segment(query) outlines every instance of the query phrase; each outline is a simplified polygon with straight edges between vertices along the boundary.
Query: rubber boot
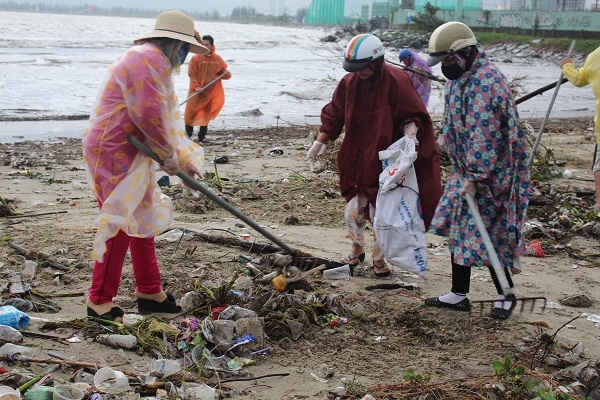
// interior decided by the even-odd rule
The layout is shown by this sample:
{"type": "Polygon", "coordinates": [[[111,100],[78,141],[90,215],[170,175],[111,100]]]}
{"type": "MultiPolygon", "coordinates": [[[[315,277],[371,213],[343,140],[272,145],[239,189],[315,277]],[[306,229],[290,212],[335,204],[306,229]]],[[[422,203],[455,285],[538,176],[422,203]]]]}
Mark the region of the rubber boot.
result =
{"type": "Polygon", "coordinates": [[[193,134],[193,126],[185,125],[185,130],[188,137],[191,138],[193,134]]]}
{"type": "Polygon", "coordinates": [[[600,213],[600,171],[595,171],[594,174],[595,197],[595,203],[594,210],[596,213],[600,213]]]}

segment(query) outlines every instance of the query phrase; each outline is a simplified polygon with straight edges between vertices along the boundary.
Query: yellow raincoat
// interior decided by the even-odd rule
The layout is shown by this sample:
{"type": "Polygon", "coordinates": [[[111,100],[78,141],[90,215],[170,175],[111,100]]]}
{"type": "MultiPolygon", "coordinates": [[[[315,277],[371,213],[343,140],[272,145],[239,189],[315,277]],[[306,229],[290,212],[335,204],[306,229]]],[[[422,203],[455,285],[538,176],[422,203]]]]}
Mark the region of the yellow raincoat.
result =
{"type": "MultiPolygon", "coordinates": [[[[214,120],[220,112],[224,104],[225,100],[224,89],[220,79],[213,85],[191,99],[186,103],[185,114],[185,124],[189,126],[207,126],[209,121],[214,120]]],[[[196,90],[202,87],[222,73],[226,71],[228,67],[226,63],[214,50],[207,54],[197,54],[193,56],[189,63],[188,70],[188,75],[190,79],[189,86],[188,96],[192,95],[196,90]]],[[[231,75],[228,73],[221,79],[230,79],[231,75]]]]}
{"type": "Polygon", "coordinates": [[[192,166],[202,172],[204,157],[203,148],[188,139],[184,132],[173,85],[171,64],[158,47],[149,42],[131,48],[112,66],[83,139],[84,159],[87,165],[92,187],[100,206],[100,214],[97,220],[97,231],[92,254],[93,259],[101,261],[106,249],[105,242],[122,230],[129,236],[140,237],[153,237],[169,226],[172,216],[171,200],[161,192],[156,182],[155,172],[156,164],[127,141],[126,136],[131,134],[146,144],[163,159],[171,157],[185,170],[192,166]]]}
{"type": "Polygon", "coordinates": [[[588,55],[582,68],[578,70],[575,67],[572,63],[567,63],[562,66],[562,70],[565,76],[574,86],[581,87],[591,84],[594,95],[596,99],[596,109],[594,121],[595,125],[595,131],[597,143],[600,144],[600,47],[599,47],[588,55]]]}

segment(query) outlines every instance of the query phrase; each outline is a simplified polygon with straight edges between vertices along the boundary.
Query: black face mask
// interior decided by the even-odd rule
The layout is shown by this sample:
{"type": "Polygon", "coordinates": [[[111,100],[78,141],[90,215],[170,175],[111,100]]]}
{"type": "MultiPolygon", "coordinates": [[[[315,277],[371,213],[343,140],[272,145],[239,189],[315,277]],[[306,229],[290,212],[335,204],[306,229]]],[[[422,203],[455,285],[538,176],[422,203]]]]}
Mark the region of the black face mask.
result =
{"type": "Polygon", "coordinates": [[[444,76],[450,80],[454,80],[460,78],[464,73],[467,69],[467,63],[465,59],[459,55],[454,53],[448,56],[452,58],[452,62],[447,62],[442,64],[441,69],[444,76]]]}
{"type": "Polygon", "coordinates": [[[450,55],[453,59],[451,63],[442,64],[442,73],[450,80],[454,80],[459,78],[467,71],[471,68],[477,56],[477,52],[474,46],[473,46],[460,50],[456,53],[450,55]]]}
{"type": "Polygon", "coordinates": [[[451,80],[455,80],[459,78],[463,75],[465,71],[464,70],[460,65],[456,64],[451,64],[449,65],[442,65],[441,69],[443,74],[447,79],[451,80]]]}
{"type": "Polygon", "coordinates": [[[189,47],[190,47],[188,43],[183,43],[180,48],[179,47],[177,58],[178,56],[179,65],[183,65],[184,62],[187,56],[189,51],[189,47]]]}

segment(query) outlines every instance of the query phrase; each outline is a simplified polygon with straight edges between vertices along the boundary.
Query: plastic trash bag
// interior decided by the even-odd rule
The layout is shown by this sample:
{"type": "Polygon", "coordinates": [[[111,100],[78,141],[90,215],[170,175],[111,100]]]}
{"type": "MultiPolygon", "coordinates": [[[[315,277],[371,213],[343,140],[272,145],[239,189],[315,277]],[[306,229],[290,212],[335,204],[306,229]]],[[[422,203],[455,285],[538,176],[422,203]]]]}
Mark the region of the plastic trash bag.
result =
{"type": "Polygon", "coordinates": [[[427,248],[424,222],[421,212],[418,183],[413,163],[417,159],[416,144],[416,139],[405,136],[378,153],[383,169],[379,177],[379,189],[376,202],[376,208],[373,225],[378,243],[387,262],[408,271],[423,275],[426,269],[427,248]]]}

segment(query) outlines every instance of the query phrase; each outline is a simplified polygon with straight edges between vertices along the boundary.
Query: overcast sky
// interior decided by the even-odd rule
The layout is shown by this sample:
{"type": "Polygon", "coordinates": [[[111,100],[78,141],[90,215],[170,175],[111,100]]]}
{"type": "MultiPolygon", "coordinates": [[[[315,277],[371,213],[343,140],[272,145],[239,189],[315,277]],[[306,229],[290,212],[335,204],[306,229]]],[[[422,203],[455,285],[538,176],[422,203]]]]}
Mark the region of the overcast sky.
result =
{"type": "Polygon", "coordinates": [[[279,15],[285,13],[294,15],[299,8],[306,8],[310,5],[310,0],[171,0],[167,2],[163,0],[16,0],[16,3],[43,3],[57,5],[74,5],[95,4],[100,7],[105,7],[121,6],[129,8],[134,8],[160,10],[178,8],[184,10],[203,12],[211,12],[216,10],[222,15],[228,15],[234,7],[245,6],[250,6],[255,8],[259,12],[265,14],[279,15]]]}

